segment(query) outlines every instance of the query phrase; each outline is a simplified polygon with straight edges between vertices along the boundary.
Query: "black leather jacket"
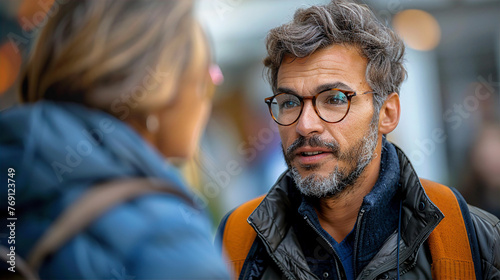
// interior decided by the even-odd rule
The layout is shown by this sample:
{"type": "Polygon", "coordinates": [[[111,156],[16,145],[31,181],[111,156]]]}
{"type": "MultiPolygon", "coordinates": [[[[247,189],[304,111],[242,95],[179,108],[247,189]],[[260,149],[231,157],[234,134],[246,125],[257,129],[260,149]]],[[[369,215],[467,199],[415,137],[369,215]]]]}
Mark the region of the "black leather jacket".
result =
{"type": "MultiPolygon", "coordinates": [[[[286,171],[280,178],[263,201],[249,217],[248,222],[256,231],[258,236],[252,246],[242,269],[239,279],[320,279],[310,271],[291,224],[295,218],[292,213],[296,212],[292,205],[289,195],[289,187],[294,183],[286,171]]],[[[402,151],[397,149],[401,170],[400,183],[402,187],[403,197],[400,250],[400,279],[431,279],[431,255],[426,242],[427,238],[443,217],[442,212],[430,201],[423,188],[415,171],[402,151]],[[419,210],[418,206],[423,201],[427,206],[424,210],[419,210]]],[[[472,206],[468,206],[477,237],[483,277],[485,279],[500,279],[500,223],[498,218],[484,211],[472,206]]],[[[376,255],[357,277],[357,279],[397,279],[396,260],[398,235],[396,231],[389,237],[376,255]]],[[[344,279],[342,268],[337,270],[337,279],[344,279]]],[[[341,261],[336,260],[337,269],[341,261]]]]}

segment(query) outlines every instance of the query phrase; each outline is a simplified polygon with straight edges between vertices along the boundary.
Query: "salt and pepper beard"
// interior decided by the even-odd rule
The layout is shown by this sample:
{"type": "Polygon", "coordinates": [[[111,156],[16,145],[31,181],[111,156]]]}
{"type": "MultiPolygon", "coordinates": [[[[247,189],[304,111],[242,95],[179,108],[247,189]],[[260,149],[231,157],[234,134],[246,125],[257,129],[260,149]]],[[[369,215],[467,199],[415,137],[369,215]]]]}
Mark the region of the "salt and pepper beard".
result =
{"type": "MultiPolygon", "coordinates": [[[[301,136],[291,145],[287,148],[286,153],[283,148],[285,160],[290,170],[296,185],[301,193],[308,197],[316,198],[335,197],[339,194],[349,189],[357,180],[374,157],[378,138],[378,114],[375,114],[371,121],[369,129],[366,135],[359,140],[354,146],[345,152],[341,152],[338,143],[334,142],[329,142],[321,140],[318,135],[307,138],[301,136]],[[341,168],[337,165],[333,171],[328,176],[324,177],[314,173],[303,178],[296,167],[290,164],[296,156],[296,150],[301,147],[307,144],[312,147],[328,148],[339,162],[342,161],[346,163],[346,167],[341,168]]],[[[314,171],[320,168],[320,164],[314,164],[310,165],[301,165],[302,169],[314,171]]]]}

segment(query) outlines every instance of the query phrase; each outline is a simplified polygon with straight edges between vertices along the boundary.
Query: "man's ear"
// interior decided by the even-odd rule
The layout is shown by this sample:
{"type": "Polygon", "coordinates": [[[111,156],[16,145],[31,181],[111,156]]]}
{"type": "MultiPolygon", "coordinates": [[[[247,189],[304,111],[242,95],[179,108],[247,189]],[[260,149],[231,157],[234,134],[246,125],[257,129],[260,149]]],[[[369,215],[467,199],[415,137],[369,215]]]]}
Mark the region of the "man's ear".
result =
{"type": "Polygon", "coordinates": [[[400,116],[400,104],[399,95],[393,91],[386,99],[380,111],[379,116],[379,132],[382,134],[387,134],[393,131],[397,126],[399,122],[400,116]]]}

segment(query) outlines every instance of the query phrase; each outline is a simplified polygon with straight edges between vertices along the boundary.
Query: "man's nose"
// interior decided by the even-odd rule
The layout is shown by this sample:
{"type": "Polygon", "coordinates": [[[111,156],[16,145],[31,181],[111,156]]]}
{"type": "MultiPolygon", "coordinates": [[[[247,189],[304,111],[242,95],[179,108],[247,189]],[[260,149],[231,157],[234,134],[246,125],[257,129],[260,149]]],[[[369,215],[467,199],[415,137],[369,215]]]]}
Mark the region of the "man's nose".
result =
{"type": "Polygon", "coordinates": [[[306,136],[314,134],[320,134],[323,132],[324,126],[323,128],[324,123],[323,122],[316,112],[313,106],[312,100],[305,100],[303,109],[301,114],[297,122],[296,129],[297,133],[303,136],[306,136]]]}

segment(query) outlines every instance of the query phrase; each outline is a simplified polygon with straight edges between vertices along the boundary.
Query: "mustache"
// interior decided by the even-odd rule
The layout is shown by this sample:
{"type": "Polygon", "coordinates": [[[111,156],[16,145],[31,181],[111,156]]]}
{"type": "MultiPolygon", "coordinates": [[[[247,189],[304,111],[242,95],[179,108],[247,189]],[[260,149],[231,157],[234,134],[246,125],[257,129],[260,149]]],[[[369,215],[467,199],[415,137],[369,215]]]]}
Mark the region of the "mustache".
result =
{"type": "Polygon", "coordinates": [[[285,154],[285,158],[287,162],[291,162],[296,156],[296,151],[300,148],[305,146],[316,147],[324,148],[332,152],[333,155],[338,158],[340,153],[340,148],[337,142],[332,141],[332,142],[321,140],[319,136],[315,135],[307,138],[303,136],[299,136],[286,150],[284,154],[285,154]]]}

